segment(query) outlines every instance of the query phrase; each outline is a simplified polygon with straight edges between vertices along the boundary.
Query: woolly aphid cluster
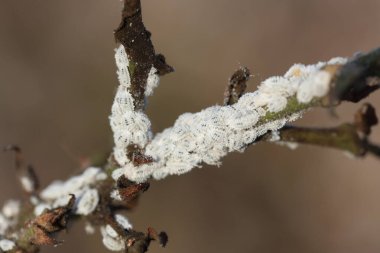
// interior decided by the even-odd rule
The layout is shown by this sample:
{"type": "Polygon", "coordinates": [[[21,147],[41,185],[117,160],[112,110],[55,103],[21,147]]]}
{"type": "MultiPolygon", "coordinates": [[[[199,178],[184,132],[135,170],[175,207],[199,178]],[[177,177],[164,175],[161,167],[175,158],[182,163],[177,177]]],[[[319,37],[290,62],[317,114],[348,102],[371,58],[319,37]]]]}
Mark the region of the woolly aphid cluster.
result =
{"type": "MultiPolygon", "coordinates": [[[[70,179],[64,182],[58,181],[52,183],[40,193],[40,198],[44,201],[35,206],[35,215],[41,214],[43,210],[54,208],[60,206],[64,206],[68,203],[70,196],[69,194],[74,194],[76,198],[76,202],[73,209],[74,214],[86,216],[92,213],[96,208],[99,202],[99,195],[98,191],[95,187],[101,180],[105,180],[107,176],[101,168],[90,167],[81,174],[70,178],[70,179]]],[[[121,236],[109,225],[106,225],[99,228],[103,237],[103,243],[109,250],[116,251],[124,249],[125,243],[121,236]]],[[[117,213],[114,218],[124,230],[130,230],[132,227],[127,218],[117,213]]],[[[86,224],[85,229],[87,233],[92,233],[96,230],[89,224],[86,224]]]]}
{"type": "MultiPolygon", "coordinates": [[[[169,128],[158,134],[153,139],[150,129],[151,124],[147,116],[141,111],[134,111],[133,100],[129,90],[130,85],[129,64],[128,57],[122,45],[116,51],[115,57],[118,70],[117,72],[120,84],[115,97],[110,118],[110,122],[114,135],[114,155],[121,168],[114,170],[112,177],[116,180],[122,175],[133,181],[142,182],[149,178],[162,179],[169,175],[179,175],[187,172],[196,167],[200,167],[202,163],[213,165],[220,165],[220,159],[229,152],[243,151],[246,146],[254,142],[256,138],[270,131],[275,131],[283,127],[285,123],[298,119],[302,116],[303,111],[295,112],[274,120],[268,121],[264,120],[268,114],[279,113],[287,108],[288,103],[292,100],[300,104],[312,103],[313,99],[325,96],[329,91],[332,75],[323,69],[327,65],[344,64],[348,60],[344,58],[334,58],[327,62],[320,62],[314,65],[295,64],[282,76],[268,78],[260,84],[256,92],[244,94],[235,105],[227,106],[213,106],[196,113],[185,113],[178,118],[173,127],[169,128]],[[127,158],[127,147],[132,144],[136,144],[140,147],[145,149],[145,154],[155,158],[153,163],[136,166],[127,158]]],[[[158,78],[153,67],[147,82],[147,95],[151,94],[154,87],[158,86],[158,78]]]]}
{"type": "Polygon", "coordinates": [[[74,176],[65,181],[54,181],[40,193],[39,199],[35,198],[33,201],[35,205],[34,214],[37,216],[41,214],[45,209],[50,209],[66,205],[70,199],[70,194],[75,195],[76,201],[73,210],[74,214],[81,215],[88,215],[94,211],[99,201],[99,195],[95,187],[98,182],[107,178],[107,176],[100,168],[90,167],[83,172],[82,174],[74,176]]]}
{"type": "MultiPolygon", "coordinates": [[[[68,205],[70,194],[75,194],[75,203],[72,212],[77,215],[85,216],[91,214],[96,208],[99,203],[99,194],[96,186],[100,181],[104,180],[108,177],[101,168],[90,167],[78,175],[72,177],[65,181],[55,181],[40,192],[39,196],[30,196],[30,203],[34,205],[34,215],[37,216],[42,214],[45,210],[68,205]]],[[[0,249],[5,252],[11,250],[16,246],[15,242],[19,239],[17,234],[9,234],[9,230],[11,230],[13,226],[17,224],[20,211],[20,201],[11,200],[6,202],[0,214],[0,249]]],[[[100,228],[103,238],[103,242],[106,247],[111,250],[120,250],[124,248],[125,243],[120,236],[114,236],[116,232],[109,234],[108,233],[112,228],[108,225],[100,228]]],[[[119,214],[115,214],[115,219],[121,227],[127,230],[131,229],[132,227],[127,218],[119,214]]],[[[90,224],[86,224],[86,231],[92,234],[95,230],[90,224]]]]}
{"type": "MultiPolygon", "coordinates": [[[[152,138],[152,134],[150,129],[151,125],[150,121],[146,114],[141,110],[135,110],[134,104],[134,100],[130,92],[131,82],[129,71],[129,62],[128,57],[123,46],[121,45],[117,50],[116,48],[115,58],[118,69],[117,72],[120,84],[117,91],[112,108],[112,113],[110,117],[110,124],[114,134],[115,147],[114,148],[114,155],[119,164],[123,166],[130,162],[126,155],[128,146],[132,145],[136,145],[141,148],[145,147],[152,138]]],[[[147,83],[145,91],[145,96],[149,96],[153,93],[153,89],[158,86],[159,80],[159,76],[156,74],[157,70],[152,66],[147,79],[147,83]]]]}
{"type": "MultiPolygon", "coordinates": [[[[173,127],[167,129],[153,137],[150,128],[151,124],[145,113],[140,110],[135,110],[133,97],[130,91],[131,84],[128,57],[122,45],[116,51],[115,57],[118,69],[117,73],[120,83],[112,107],[110,122],[114,135],[114,156],[120,167],[112,172],[112,177],[116,180],[123,174],[129,179],[140,183],[151,177],[161,179],[169,175],[177,175],[185,173],[196,167],[200,167],[202,163],[220,165],[220,159],[229,152],[242,151],[258,137],[270,131],[274,133],[288,122],[300,118],[303,111],[296,111],[271,120],[267,120],[268,114],[279,114],[286,110],[289,103],[309,104],[316,98],[323,97],[328,93],[332,75],[323,69],[326,65],[345,64],[347,60],[343,58],[335,58],[329,61],[307,66],[299,64],[294,65],[281,77],[272,77],[262,82],[256,92],[244,94],[235,105],[227,106],[213,106],[196,113],[185,113],[178,118],[173,127]],[[127,148],[131,145],[136,145],[155,160],[151,163],[136,166],[128,159],[127,148]]],[[[86,216],[92,213],[99,203],[99,194],[95,186],[101,181],[108,177],[101,168],[90,167],[80,174],[70,178],[66,181],[56,181],[41,191],[40,195],[31,197],[30,201],[34,206],[34,214],[38,217],[44,210],[67,205],[71,194],[75,194],[74,214],[86,216]]],[[[17,223],[20,212],[20,202],[11,200],[6,203],[0,213],[0,250],[9,251],[15,248],[18,235],[10,232],[17,223]]],[[[125,241],[109,224],[100,228],[104,245],[111,250],[116,251],[125,249],[125,241]]],[[[145,96],[150,96],[159,82],[159,77],[156,69],[152,66],[146,84],[145,96]]],[[[132,227],[127,218],[117,213],[114,218],[124,230],[130,230],[132,227]]],[[[33,190],[33,183],[25,177],[22,182],[24,188],[28,193],[33,190]]],[[[87,223],[85,230],[93,234],[94,228],[87,223]]],[[[111,197],[119,199],[118,191],[112,191],[111,197]]]]}
{"type": "MultiPolygon", "coordinates": [[[[101,233],[103,237],[103,243],[109,250],[116,251],[120,251],[125,249],[125,242],[123,238],[109,225],[108,225],[101,227],[101,233]]],[[[123,229],[128,230],[132,229],[132,225],[129,223],[128,219],[123,216],[119,214],[116,214],[115,217],[116,222],[120,225],[123,229]]]]}
{"type": "Polygon", "coordinates": [[[19,212],[20,212],[20,202],[15,200],[8,200],[4,205],[0,213],[0,249],[5,252],[13,249],[16,245],[14,241],[9,238],[5,238],[5,235],[9,228],[10,228],[17,224],[19,212]]]}

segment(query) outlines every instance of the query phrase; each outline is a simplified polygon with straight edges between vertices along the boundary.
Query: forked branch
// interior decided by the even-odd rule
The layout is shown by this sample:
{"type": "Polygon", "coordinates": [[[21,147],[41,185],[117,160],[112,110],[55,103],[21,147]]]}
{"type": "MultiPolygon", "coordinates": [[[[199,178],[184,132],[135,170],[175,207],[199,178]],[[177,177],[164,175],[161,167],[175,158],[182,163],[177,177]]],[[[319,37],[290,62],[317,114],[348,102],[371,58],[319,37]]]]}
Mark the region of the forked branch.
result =
{"type": "Polygon", "coordinates": [[[173,68],[167,64],[163,55],[156,54],[150,38],[151,34],[146,29],[142,20],[141,4],[139,0],[125,0],[121,23],[115,31],[115,37],[118,44],[115,55],[119,85],[113,102],[110,123],[114,136],[115,147],[111,156],[103,168],[90,167],[65,181],[56,181],[39,191],[34,169],[23,162],[20,149],[15,146],[6,147],[16,154],[15,166],[23,188],[27,193],[27,198],[22,201],[14,200],[6,202],[0,215],[0,247],[2,251],[24,253],[38,252],[41,245],[56,245],[62,242],[56,239],[56,233],[66,229],[68,223],[81,219],[86,220],[86,232],[91,233],[99,226],[105,246],[110,250],[140,253],[146,252],[151,241],[156,240],[164,247],[169,239],[164,231],[159,233],[149,226],[145,233],[134,230],[123,212],[135,207],[138,196],[148,189],[150,178],[161,179],[174,174],[183,174],[205,163],[219,165],[222,158],[230,152],[241,151],[253,143],[260,141],[272,141],[305,143],[341,149],[359,157],[371,153],[379,156],[380,148],[369,141],[370,130],[377,122],[374,108],[366,103],[356,114],[354,122],[329,129],[291,127],[289,123],[298,119],[309,110],[315,107],[337,107],[342,101],[358,102],[380,87],[380,49],[348,59],[344,58],[334,58],[327,62],[307,66],[299,64],[292,66],[286,74],[266,79],[254,93],[244,93],[251,72],[246,68],[241,68],[232,76],[225,93],[224,104],[207,108],[197,113],[186,113],[180,116],[173,126],[154,136],[151,130],[151,123],[144,111],[146,99],[158,85],[160,76],[172,72],[173,68]]]}

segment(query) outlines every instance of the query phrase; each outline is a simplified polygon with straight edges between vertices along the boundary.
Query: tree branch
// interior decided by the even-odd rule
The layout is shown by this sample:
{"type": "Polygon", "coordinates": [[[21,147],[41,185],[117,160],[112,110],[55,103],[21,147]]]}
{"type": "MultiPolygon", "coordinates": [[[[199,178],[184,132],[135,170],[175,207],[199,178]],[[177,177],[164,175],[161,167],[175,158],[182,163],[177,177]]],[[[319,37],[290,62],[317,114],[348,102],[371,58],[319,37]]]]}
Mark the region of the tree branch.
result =
{"type": "Polygon", "coordinates": [[[371,93],[380,88],[380,83],[378,78],[380,77],[380,47],[366,54],[359,54],[352,60],[340,69],[335,81],[333,90],[334,90],[331,94],[331,99],[337,102],[344,101],[357,102],[368,96],[371,93]]]}
{"type": "Polygon", "coordinates": [[[339,126],[332,128],[307,128],[303,127],[287,126],[278,131],[274,137],[272,133],[265,134],[261,140],[266,141],[282,143],[293,143],[317,145],[317,146],[333,148],[345,151],[355,156],[364,156],[369,148],[366,142],[360,138],[356,131],[356,128],[351,124],[343,124],[339,126]]]}
{"type": "MultiPolygon", "coordinates": [[[[360,88],[355,87],[356,83],[346,81],[347,69],[362,73],[355,79],[359,81],[378,78],[378,49],[349,60],[342,58],[332,58],[329,62],[306,66],[298,64],[291,67],[283,77],[271,77],[264,81],[255,92],[242,95],[246,78],[240,78],[240,82],[230,81],[226,94],[226,103],[231,105],[210,107],[200,112],[192,114],[188,113],[180,116],[172,127],[159,134],[146,145],[145,154],[153,158],[153,163],[136,167],[129,163],[121,164],[121,168],[114,171],[113,178],[124,175],[132,181],[143,182],[151,177],[158,179],[164,178],[169,175],[186,173],[195,167],[199,167],[204,163],[214,165],[220,165],[220,159],[230,152],[243,150],[268,132],[280,130],[285,125],[299,118],[310,109],[316,107],[328,107],[337,106],[343,101],[351,101],[360,99],[377,89],[367,82],[360,82],[360,88]],[[238,99],[236,103],[230,99],[231,95],[238,99]],[[243,83],[240,90],[239,83],[243,83]]],[[[349,142],[342,144],[342,140],[335,140],[335,146],[342,145],[352,145],[344,148],[361,155],[361,149],[354,150],[356,146],[349,142]]],[[[327,134],[334,130],[330,130],[319,136],[319,143],[326,139],[327,134]]],[[[336,129],[340,134],[344,129],[336,129]]],[[[122,160],[122,156],[117,159],[122,160]]]]}
{"type": "Polygon", "coordinates": [[[256,92],[244,94],[249,75],[248,68],[240,68],[231,78],[225,94],[224,106],[213,106],[196,113],[187,113],[180,116],[173,126],[153,137],[150,129],[151,123],[144,111],[146,97],[152,94],[159,81],[159,76],[173,71],[162,55],[156,54],[150,38],[151,34],[146,29],[142,21],[140,0],[125,0],[121,23],[115,31],[115,39],[120,44],[116,51],[115,58],[118,69],[119,85],[112,108],[110,124],[114,134],[115,148],[104,169],[91,167],[65,181],[56,181],[38,192],[36,176],[30,166],[24,166],[20,149],[15,146],[6,148],[15,152],[16,158],[15,162],[23,188],[28,194],[26,201],[8,201],[0,214],[0,248],[4,251],[31,253],[38,252],[41,245],[55,245],[60,243],[54,236],[59,232],[66,229],[68,222],[83,218],[87,221],[86,230],[90,233],[94,231],[93,226],[99,226],[105,245],[109,250],[141,253],[146,252],[151,240],[156,240],[164,247],[167,242],[166,232],[157,233],[153,228],[148,228],[146,233],[135,231],[129,221],[119,211],[131,209],[140,194],[147,190],[149,186],[147,180],[151,178],[160,179],[169,175],[186,173],[195,167],[199,167],[204,163],[218,165],[222,157],[233,151],[241,151],[254,142],[267,138],[267,133],[280,130],[279,140],[314,144],[342,149],[360,157],[367,152],[379,154],[380,148],[367,140],[372,128],[377,122],[373,108],[367,105],[366,109],[360,111],[353,124],[345,124],[333,129],[312,129],[284,127],[288,123],[298,119],[311,108],[337,106],[343,101],[357,102],[379,88],[380,72],[380,49],[351,59],[335,58],[327,62],[306,66],[298,64],[291,67],[284,76],[268,78],[258,88],[256,92]]]}
{"type": "Polygon", "coordinates": [[[119,26],[115,31],[115,37],[116,41],[124,46],[129,59],[129,72],[131,80],[130,92],[132,95],[134,100],[135,110],[143,110],[145,103],[145,92],[148,76],[153,65],[156,69],[158,74],[163,75],[175,71],[172,67],[166,64],[164,55],[156,55],[153,45],[150,38],[151,34],[145,27],[142,20],[142,13],[140,0],[124,0],[124,5],[121,22],[119,26]]]}
{"type": "MultiPolygon", "coordinates": [[[[275,132],[269,132],[258,138],[254,143],[261,141],[277,142],[281,144],[288,143],[297,144],[308,144],[339,149],[347,152],[354,156],[359,157],[363,156],[369,152],[376,156],[380,157],[379,153],[380,147],[368,141],[369,135],[373,126],[377,125],[378,121],[374,107],[367,103],[360,108],[355,115],[354,123],[348,123],[332,128],[315,128],[299,127],[287,125],[275,132]]],[[[328,66],[325,68],[333,72],[335,76],[331,84],[332,88],[328,95],[319,101],[321,106],[339,105],[342,101],[357,102],[361,100],[379,88],[380,64],[380,49],[377,49],[367,54],[362,54],[346,64],[342,66],[328,66]]],[[[244,70],[240,68],[233,74],[227,87],[225,94],[225,100],[227,105],[231,105],[235,104],[245,91],[246,85],[243,73],[249,73],[248,69],[244,70]],[[236,82],[238,87],[244,88],[233,89],[236,82]],[[230,93],[234,94],[234,99],[230,99],[230,93]],[[238,82],[230,81],[238,79],[238,82]]],[[[270,120],[273,117],[278,117],[278,115],[268,115],[264,121],[270,120]]],[[[318,101],[314,102],[318,105],[318,101]]]]}

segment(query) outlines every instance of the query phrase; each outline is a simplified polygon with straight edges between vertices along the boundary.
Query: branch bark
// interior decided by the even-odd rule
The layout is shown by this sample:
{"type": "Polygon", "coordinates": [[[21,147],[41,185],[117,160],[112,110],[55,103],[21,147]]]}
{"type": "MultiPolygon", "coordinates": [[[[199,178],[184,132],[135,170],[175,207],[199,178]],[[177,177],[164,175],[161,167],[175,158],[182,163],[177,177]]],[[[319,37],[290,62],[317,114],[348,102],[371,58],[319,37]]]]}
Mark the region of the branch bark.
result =
{"type": "Polygon", "coordinates": [[[140,110],[144,109],[145,103],[145,95],[144,95],[146,87],[148,75],[153,65],[157,70],[159,75],[163,75],[174,71],[174,69],[166,63],[164,55],[156,55],[151,39],[150,40],[151,34],[145,27],[142,20],[142,13],[140,0],[124,0],[124,7],[122,13],[122,19],[120,24],[114,33],[116,41],[124,46],[130,61],[129,70],[131,78],[131,93],[134,99],[135,110],[140,110]]]}

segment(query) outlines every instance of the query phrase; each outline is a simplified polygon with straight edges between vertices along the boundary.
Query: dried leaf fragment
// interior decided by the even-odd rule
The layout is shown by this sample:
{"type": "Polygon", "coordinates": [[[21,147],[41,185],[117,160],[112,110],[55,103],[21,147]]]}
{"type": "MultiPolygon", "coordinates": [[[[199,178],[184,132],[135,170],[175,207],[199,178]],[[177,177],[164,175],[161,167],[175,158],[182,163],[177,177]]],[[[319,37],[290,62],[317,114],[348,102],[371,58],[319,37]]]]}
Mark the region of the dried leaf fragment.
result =
{"type": "Polygon", "coordinates": [[[158,74],[161,76],[172,72],[174,71],[174,68],[166,63],[166,59],[165,59],[164,55],[160,54],[157,54],[155,58],[154,65],[154,67],[158,70],[158,74]]]}
{"type": "Polygon", "coordinates": [[[128,148],[128,158],[133,162],[134,166],[140,166],[140,165],[152,163],[154,160],[151,156],[145,155],[142,150],[135,145],[130,145],[128,148]]]}
{"type": "Polygon", "coordinates": [[[59,242],[43,229],[37,226],[34,226],[32,230],[34,235],[32,239],[31,238],[31,243],[35,245],[55,245],[59,244],[59,242]]]}
{"type": "Polygon", "coordinates": [[[149,227],[148,230],[148,236],[152,239],[158,241],[161,247],[165,247],[168,241],[168,237],[167,233],[163,231],[159,233],[153,228],[149,227]]]}
{"type": "Polygon", "coordinates": [[[54,233],[62,230],[67,228],[67,220],[75,202],[75,196],[71,194],[71,197],[67,205],[62,207],[58,207],[50,210],[46,209],[42,214],[38,216],[30,222],[31,230],[33,235],[31,239],[31,242],[36,245],[56,245],[60,242],[54,238],[54,233]]]}
{"type": "Polygon", "coordinates": [[[246,67],[240,67],[239,69],[234,72],[229,81],[229,83],[227,87],[226,88],[224,95],[224,105],[230,105],[235,104],[245,91],[247,87],[247,84],[246,84],[250,77],[250,72],[248,68],[246,67]]]}
{"type": "Polygon", "coordinates": [[[75,196],[71,194],[71,197],[67,205],[62,207],[58,207],[51,210],[47,209],[40,215],[33,220],[34,224],[40,227],[47,232],[51,233],[52,232],[56,232],[66,228],[67,224],[67,219],[70,212],[75,202],[75,196]]]}
{"type": "Polygon", "coordinates": [[[135,199],[139,196],[140,193],[144,192],[148,189],[150,185],[148,182],[142,183],[137,184],[129,180],[124,176],[122,176],[118,179],[117,184],[118,190],[121,197],[123,201],[129,202],[135,199]]]}

